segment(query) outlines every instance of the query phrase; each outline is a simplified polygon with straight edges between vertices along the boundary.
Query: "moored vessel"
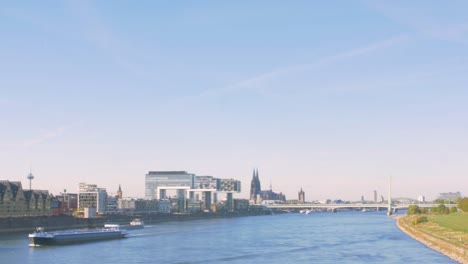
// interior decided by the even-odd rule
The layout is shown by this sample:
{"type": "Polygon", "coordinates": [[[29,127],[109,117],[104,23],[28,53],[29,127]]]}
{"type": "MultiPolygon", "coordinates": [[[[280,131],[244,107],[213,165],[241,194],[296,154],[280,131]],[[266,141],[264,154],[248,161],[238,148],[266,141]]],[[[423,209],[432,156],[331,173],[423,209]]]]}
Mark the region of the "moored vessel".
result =
{"type": "Polygon", "coordinates": [[[139,229],[144,228],[144,222],[141,220],[137,218],[135,219],[134,219],[129,223],[129,227],[133,229],[139,229]]]}
{"type": "Polygon", "coordinates": [[[120,229],[119,225],[106,225],[105,227],[100,229],[80,230],[65,230],[61,231],[45,232],[42,227],[38,227],[34,233],[28,235],[30,246],[49,245],[63,245],[67,244],[80,243],[103,240],[107,240],[114,239],[123,238],[127,235],[127,231],[124,229],[120,229]]]}

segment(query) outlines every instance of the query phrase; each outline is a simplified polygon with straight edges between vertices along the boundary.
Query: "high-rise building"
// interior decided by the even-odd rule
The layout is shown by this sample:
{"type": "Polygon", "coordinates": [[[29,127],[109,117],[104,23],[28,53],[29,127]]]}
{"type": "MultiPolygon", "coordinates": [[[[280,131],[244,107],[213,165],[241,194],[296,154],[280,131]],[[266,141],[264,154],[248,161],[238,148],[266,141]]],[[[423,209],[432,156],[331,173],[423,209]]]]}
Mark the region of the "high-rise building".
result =
{"type": "Polygon", "coordinates": [[[373,193],[374,199],[374,203],[377,203],[378,202],[377,198],[378,200],[377,196],[377,192],[375,189],[373,193]]]}

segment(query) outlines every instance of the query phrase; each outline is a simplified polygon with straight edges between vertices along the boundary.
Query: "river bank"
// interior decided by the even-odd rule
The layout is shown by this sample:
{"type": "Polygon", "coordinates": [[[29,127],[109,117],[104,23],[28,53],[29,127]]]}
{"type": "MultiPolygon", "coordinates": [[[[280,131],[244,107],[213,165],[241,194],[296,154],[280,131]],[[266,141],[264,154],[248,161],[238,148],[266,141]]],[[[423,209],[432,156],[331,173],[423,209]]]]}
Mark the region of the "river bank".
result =
{"type": "Polygon", "coordinates": [[[430,228],[422,228],[425,227],[437,225],[436,229],[437,227],[440,231],[447,228],[441,227],[434,223],[421,223],[417,225],[413,225],[411,222],[410,217],[406,216],[399,216],[396,220],[398,228],[411,237],[416,240],[430,248],[443,254],[458,262],[463,263],[468,263],[468,252],[466,244],[460,239],[458,243],[450,242],[453,238],[457,237],[461,237],[464,233],[456,234],[461,232],[451,230],[447,230],[444,234],[449,234],[449,236],[444,237],[440,235],[436,235],[435,233],[429,232],[430,228]]]}
{"type": "Polygon", "coordinates": [[[208,219],[264,215],[272,212],[260,210],[252,210],[254,211],[230,212],[206,213],[180,214],[175,213],[171,214],[160,214],[156,213],[152,214],[115,214],[92,218],[80,218],[66,215],[56,216],[24,217],[16,217],[0,218],[0,234],[11,233],[21,233],[30,232],[39,226],[47,230],[75,229],[82,228],[94,228],[102,226],[106,223],[112,223],[125,225],[135,218],[139,218],[146,223],[155,223],[175,221],[182,221],[208,219]]]}

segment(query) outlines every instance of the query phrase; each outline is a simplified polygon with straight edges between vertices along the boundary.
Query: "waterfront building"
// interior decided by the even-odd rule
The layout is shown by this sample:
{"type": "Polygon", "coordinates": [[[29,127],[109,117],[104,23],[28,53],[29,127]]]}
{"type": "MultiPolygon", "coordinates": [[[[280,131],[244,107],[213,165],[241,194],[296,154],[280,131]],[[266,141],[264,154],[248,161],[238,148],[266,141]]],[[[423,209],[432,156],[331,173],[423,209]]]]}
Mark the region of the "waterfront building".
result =
{"type": "Polygon", "coordinates": [[[233,179],[221,179],[210,176],[199,176],[183,171],[150,171],[145,177],[145,199],[168,199],[167,190],[175,190],[177,194],[174,200],[174,210],[182,213],[187,210],[188,200],[193,200],[200,201],[201,196],[204,203],[200,206],[205,210],[210,210],[217,199],[217,192],[225,192],[227,195],[227,199],[228,209],[229,207],[232,211],[234,207],[233,200],[233,192],[241,192],[241,185],[240,181],[233,179]]]}
{"type": "Polygon", "coordinates": [[[95,208],[97,213],[106,213],[106,208],[107,192],[105,188],[100,188],[94,184],[80,183],[79,186],[78,202],[78,206],[79,210],[83,210],[86,208],[95,208]]]}
{"type": "Polygon", "coordinates": [[[219,181],[218,190],[222,192],[226,192],[226,206],[227,210],[231,212],[234,211],[234,206],[233,193],[236,192],[240,192],[241,190],[241,182],[234,179],[220,179],[219,181]]]}
{"type": "Polygon", "coordinates": [[[188,199],[187,202],[187,212],[193,213],[197,213],[201,211],[202,203],[198,200],[192,199],[188,199]]]}
{"type": "Polygon", "coordinates": [[[302,188],[301,186],[301,189],[298,194],[298,202],[301,203],[305,203],[305,193],[302,188]]]}
{"type": "Polygon", "coordinates": [[[286,197],[281,192],[279,193],[274,192],[270,183],[270,190],[260,190],[261,187],[259,178],[258,173],[258,169],[254,170],[253,177],[251,182],[251,186],[250,195],[251,193],[250,202],[252,204],[262,204],[264,200],[265,201],[285,202],[286,201],[286,197]]]}
{"type": "Polygon", "coordinates": [[[52,215],[51,206],[51,197],[48,191],[44,190],[23,190],[21,182],[2,180],[0,182],[0,217],[11,217],[34,216],[48,216],[52,215]]]}
{"type": "Polygon", "coordinates": [[[106,203],[106,213],[117,213],[118,211],[118,196],[107,196],[106,203]]]}
{"type": "Polygon", "coordinates": [[[59,214],[64,214],[71,215],[78,207],[78,194],[74,193],[68,193],[65,189],[64,192],[59,195],[58,194],[55,198],[60,202],[60,205],[59,214]]]}
{"type": "Polygon", "coordinates": [[[171,204],[170,200],[166,199],[162,199],[158,201],[158,213],[170,213],[171,211],[171,204]]]}
{"type": "Polygon", "coordinates": [[[126,213],[134,213],[136,208],[136,199],[119,199],[118,202],[118,208],[119,212],[126,213]]]}
{"type": "Polygon", "coordinates": [[[234,199],[234,209],[237,211],[247,211],[249,208],[249,200],[247,199],[234,199]]]}
{"type": "Polygon", "coordinates": [[[185,200],[185,192],[192,188],[194,184],[194,174],[187,173],[186,171],[150,171],[145,177],[145,199],[167,199],[166,190],[178,190],[178,197],[185,200]]]}
{"type": "Polygon", "coordinates": [[[195,176],[194,181],[193,191],[190,191],[189,197],[192,199],[204,201],[202,205],[202,210],[206,210],[211,211],[211,207],[214,200],[213,195],[218,191],[219,179],[215,178],[212,176],[195,176]],[[201,194],[201,200],[200,197],[200,192],[201,194]]]}
{"type": "Polygon", "coordinates": [[[122,199],[118,199],[118,211],[122,213],[171,213],[171,203],[169,199],[157,200],[136,199],[130,198],[124,198],[122,199]]]}

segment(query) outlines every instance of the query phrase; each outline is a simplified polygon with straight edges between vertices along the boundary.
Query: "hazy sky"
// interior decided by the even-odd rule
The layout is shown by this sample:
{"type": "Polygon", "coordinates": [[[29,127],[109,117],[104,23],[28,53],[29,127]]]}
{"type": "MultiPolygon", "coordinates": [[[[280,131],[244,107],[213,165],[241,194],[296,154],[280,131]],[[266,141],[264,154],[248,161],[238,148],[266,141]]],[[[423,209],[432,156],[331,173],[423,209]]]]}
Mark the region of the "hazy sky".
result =
{"type": "Polygon", "coordinates": [[[114,194],[121,183],[125,196],[144,197],[144,175],[151,170],[185,170],[195,174],[242,180],[243,193],[236,197],[248,197],[253,168],[258,168],[263,190],[272,184],[274,191],[282,191],[290,199],[297,199],[297,193],[302,186],[308,200],[331,198],[358,200],[362,195],[371,200],[374,189],[386,196],[388,176],[392,176],[393,196],[416,198],[420,193],[433,200],[440,192],[459,191],[468,196],[468,1],[116,1],[77,1],[4,1],[0,8],[0,179],[23,182],[25,189],[30,168],[35,176],[32,188],[47,189],[56,194],[63,190],[77,192],[79,182],[95,183],[114,194]]]}

